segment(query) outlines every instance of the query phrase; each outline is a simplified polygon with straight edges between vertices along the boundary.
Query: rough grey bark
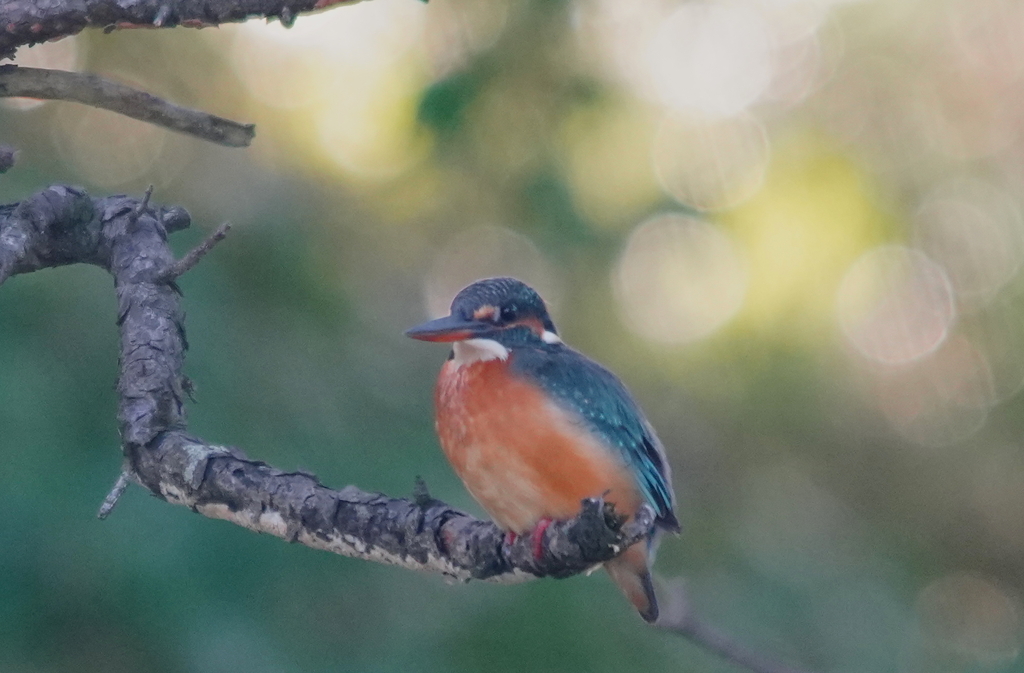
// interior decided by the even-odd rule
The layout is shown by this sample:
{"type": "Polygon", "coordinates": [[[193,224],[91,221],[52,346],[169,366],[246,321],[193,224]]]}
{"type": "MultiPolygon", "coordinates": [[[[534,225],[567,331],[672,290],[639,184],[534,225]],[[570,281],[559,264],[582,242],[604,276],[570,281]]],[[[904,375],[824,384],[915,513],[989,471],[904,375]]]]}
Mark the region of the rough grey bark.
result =
{"type": "Polygon", "coordinates": [[[254,17],[276,17],[289,26],[298,14],[337,4],[351,4],[358,0],[0,0],[0,59],[13,57],[17,48],[76,34],[88,27],[110,30],[128,28],[154,28],[184,26],[202,27],[242,21],[254,17]]]}
{"type": "MultiPolygon", "coordinates": [[[[251,529],[340,554],[443,574],[461,580],[516,581],[540,576],[567,577],[601,564],[644,536],[653,525],[653,511],[647,508],[626,524],[598,500],[588,500],[577,518],[548,527],[543,553],[537,560],[528,536],[506,546],[502,530],[430,498],[423,488],[412,500],[391,498],[350,486],[340,490],[327,489],[311,474],[282,471],[247,457],[237,448],[212,444],[187,433],[185,400],[191,385],[181,372],[187,345],[179,291],[173,279],[184,268],[168,248],[167,235],[189,226],[189,215],[181,208],[152,208],[147,200],[121,196],[94,199],[80,189],[55,185],[18,204],[0,206],[0,286],[11,276],[66,264],[89,263],[108,270],[114,276],[121,341],[117,390],[120,398],[118,418],[127,475],[157,495],[209,517],[225,519],[251,529]]],[[[215,236],[223,237],[224,229],[198,248],[208,250],[215,236]]],[[[114,500],[107,500],[103,514],[109,512],[114,500]]]]}
{"type": "MultiPolygon", "coordinates": [[[[167,235],[191,225],[184,209],[151,207],[148,194],[142,199],[120,196],[93,199],[81,189],[54,185],[19,203],[0,206],[0,286],[14,275],[80,262],[99,266],[113,274],[118,301],[117,323],[121,336],[117,392],[120,396],[118,418],[124,457],[123,471],[99,512],[106,517],[129,481],[137,482],[168,502],[184,505],[207,517],[224,519],[250,529],[339,554],[445,575],[453,579],[513,582],[539,577],[569,577],[597,566],[643,538],[653,527],[654,511],[645,505],[633,520],[626,523],[599,499],[584,500],[580,516],[547,527],[541,557],[535,558],[533,541],[526,535],[508,545],[501,530],[430,497],[420,482],[412,499],[398,499],[348,486],[340,490],[327,489],[310,473],[282,471],[247,457],[238,448],[212,444],[187,433],[185,400],[192,385],[181,372],[187,345],[177,279],[227,233],[226,224],[179,261],[167,246],[167,235]]],[[[666,592],[667,603],[657,626],[676,633],[755,673],[802,673],[750,651],[705,624],[690,609],[681,583],[666,592]]]]}
{"type": "MultiPolygon", "coordinates": [[[[96,264],[113,274],[119,307],[117,322],[121,336],[118,416],[125,466],[98,514],[107,517],[130,480],[142,485],[161,498],[204,514],[319,549],[467,580],[517,581],[534,577],[568,577],[597,566],[646,536],[653,526],[654,510],[646,506],[628,523],[598,499],[584,500],[580,516],[546,528],[542,556],[537,559],[529,536],[507,545],[500,529],[432,499],[420,483],[412,500],[396,499],[350,486],[339,491],[326,488],[312,474],[281,471],[246,456],[237,448],[211,444],[187,433],[184,398],[192,386],[182,373],[186,339],[176,278],[194,266],[229,230],[226,224],[182,259],[175,260],[167,244],[167,235],[189,226],[190,218],[182,208],[150,208],[148,194],[141,200],[123,196],[93,199],[80,189],[55,185],[18,204],[0,205],[0,286],[13,275],[74,263],[96,264]]],[[[0,60],[13,57],[18,47],[77,34],[85,27],[118,28],[200,27],[257,17],[276,17],[289,26],[299,13],[362,0],[0,0],[0,60]]],[[[110,88],[109,82],[74,73],[27,73],[0,67],[8,85],[36,87],[7,94],[77,100],[232,146],[248,145],[253,127],[180,108],[139,91],[110,88]]],[[[670,603],[656,626],[686,637],[731,662],[757,673],[802,673],[755,654],[709,627],[691,612],[681,584],[669,590],[670,603]]],[[[0,145],[0,174],[13,166],[18,153],[0,145]]]]}

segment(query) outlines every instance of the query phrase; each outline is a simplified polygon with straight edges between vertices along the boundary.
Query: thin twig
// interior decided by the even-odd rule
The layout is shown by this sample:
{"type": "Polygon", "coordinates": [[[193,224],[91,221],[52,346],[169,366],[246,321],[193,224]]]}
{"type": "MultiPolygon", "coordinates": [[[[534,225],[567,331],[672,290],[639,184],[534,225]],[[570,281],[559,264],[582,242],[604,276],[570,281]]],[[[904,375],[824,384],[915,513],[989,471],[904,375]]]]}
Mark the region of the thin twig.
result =
{"type": "Polygon", "coordinates": [[[690,607],[684,584],[681,580],[667,582],[661,615],[655,626],[682,636],[719,656],[729,662],[755,673],[807,673],[803,670],[783,665],[766,658],[738,644],[731,638],[707,625],[694,614],[690,607]]]}
{"type": "Polygon", "coordinates": [[[22,97],[76,102],[104,109],[229,147],[245,147],[250,145],[255,134],[254,125],[240,123],[204,112],[178,106],[146,92],[92,74],[4,65],[0,67],[0,97],[22,97]]]}
{"type": "Polygon", "coordinates": [[[5,145],[0,145],[0,175],[13,167],[17,160],[19,152],[13,147],[5,145]]]}
{"type": "Polygon", "coordinates": [[[154,190],[154,186],[151,183],[145,192],[142,199],[134,209],[131,215],[131,226],[134,226],[142,215],[147,212],[147,211],[152,194],[154,190]]]}
{"type": "Polygon", "coordinates": [[[197,265],[205,255],[209,253],[215,245],[224,239],[232,227],[229,222],[224,222],[208,237],[165,270],[160,276],[160,280],[164,282],[173,281],[186,273],[197,265]]]}
{"type": "Polygon", "coordinates": [[[134,212],[134,216],[137,220],[147,209],[154,190],[153,184],[149,185],[144,194],[143,198],[138,205],[134,212]]]}
{"type": "Polygon", "coordinates": [[[115,484],[112,489],[106,497],[97,514],[97,517],[102,520],[106,518],[112,511],[129,484],[131,478],[128,470],[122,470],[115,484]]]}

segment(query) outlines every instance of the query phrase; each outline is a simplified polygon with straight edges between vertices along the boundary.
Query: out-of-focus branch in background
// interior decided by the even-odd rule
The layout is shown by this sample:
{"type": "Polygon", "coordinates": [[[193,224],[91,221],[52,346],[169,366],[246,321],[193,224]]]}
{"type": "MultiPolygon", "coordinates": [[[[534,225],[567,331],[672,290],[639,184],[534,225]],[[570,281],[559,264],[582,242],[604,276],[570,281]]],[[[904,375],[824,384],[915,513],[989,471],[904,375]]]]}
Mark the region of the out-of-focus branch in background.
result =
{"type": "Polygon", "coordinates": [[[77,102],[101,108],[229,147],[244,147],[250,144],[255,134],[255,125],[240,123],[200,111],[177,106],[158,97],[99,76],[65,71],[2,65],[0,69],[0,97],[20,97],[77,102]]]}

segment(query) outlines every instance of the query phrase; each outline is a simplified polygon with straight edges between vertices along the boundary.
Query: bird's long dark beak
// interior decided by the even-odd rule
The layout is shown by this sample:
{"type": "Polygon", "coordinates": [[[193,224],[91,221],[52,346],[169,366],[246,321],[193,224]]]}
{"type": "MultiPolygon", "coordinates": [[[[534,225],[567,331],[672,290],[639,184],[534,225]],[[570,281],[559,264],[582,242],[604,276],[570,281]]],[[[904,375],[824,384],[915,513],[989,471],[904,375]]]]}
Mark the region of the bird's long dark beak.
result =
{"type": "Polygon", "coordinates": [[[441,318],[429,321],[414,327],[406,331],[405,335],[415,339],[434,342],[452,342],[479,337],[495,328],[492,324],[485,322],[465,319],[450,315],[441,318]]]}

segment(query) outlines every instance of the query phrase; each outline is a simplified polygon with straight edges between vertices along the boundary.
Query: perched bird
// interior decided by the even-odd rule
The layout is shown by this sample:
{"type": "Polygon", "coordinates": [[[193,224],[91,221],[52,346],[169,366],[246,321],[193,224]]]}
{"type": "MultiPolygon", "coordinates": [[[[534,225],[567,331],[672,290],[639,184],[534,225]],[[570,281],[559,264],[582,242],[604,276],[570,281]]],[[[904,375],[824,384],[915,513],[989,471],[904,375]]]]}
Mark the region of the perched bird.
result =
{"type": "Polygon", "coordinates": [[[455,296],[449,315],[414,327],[405,333],[418,340],[454,343],[450,356],[442,368],[435,390],[436,428],[444,453],[472,495],[511,537],[531,533],[537,555],[544,530],[554,520],[570,519],[580,512],[582,499],[602,496],[620,512],[632,517],[645,502],[657,513],[655,533],[605,564],[605,569],[646,621],[655,622],[659,613],[649,567],[660,530],[678,532],[669,468],[660,440],[625,387],[613,373],[562,343],[538,292],[514,278],[490,278],[473,283],[455,296]]]}

